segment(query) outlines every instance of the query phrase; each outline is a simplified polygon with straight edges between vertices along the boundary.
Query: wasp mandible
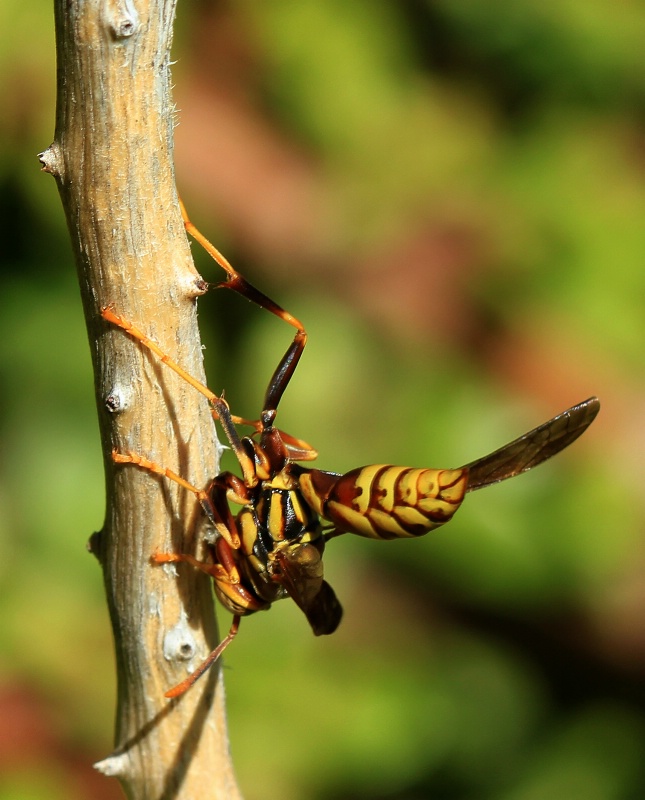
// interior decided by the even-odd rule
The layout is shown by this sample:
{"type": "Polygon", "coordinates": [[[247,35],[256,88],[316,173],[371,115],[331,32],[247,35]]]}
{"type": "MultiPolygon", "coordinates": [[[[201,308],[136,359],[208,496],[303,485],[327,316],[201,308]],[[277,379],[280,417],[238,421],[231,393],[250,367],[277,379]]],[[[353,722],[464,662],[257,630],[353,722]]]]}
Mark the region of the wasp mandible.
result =
{"type": "Polygon", "coordinates": [[[388,465],[370,465],[339,474],[302,466],[299,462],[314,461],[318,453],[309,445],[274,426],[278,406],[305,349],[307,334],[301,322],[245,280],[191,222],[181,204],[185,228],[226,272],[226,280],[216,286],[233,290],[291,325],[297,331],[269,381],[259,420],[248,420],[232,414],[226,401],[190,375],[140,329],[116,313],[112,305],[102,309],[102,316],[146,347],[208,400],[214,418],[218,421],[238,461],[242,477],[227,471],[217,474],[205,489],[199,488],[165,466],[161,466],[139,454],[112,452],[115,463],[131,464],[174,481],[195,495],[214,529],[214,540],[206,544],[210,560],[203,561],[188,553],[154,553],[150,559],[155,563],[185,562],[211,576],[217,598],[234,616],[229,633],[194,672],[165,694],[173,698],[183,693],[213,664],[238,633],[241,617],[270,607],[278,598],[291,597],[304,613],[315,635],[332,634],[342,618],[342,608],[331,586],[324,579],[322,556],[326,542],[344,532],[381,540],[421,536],[449,521],[462,503],[465,494],[528,471],[567,447],[585,431],[599,411],[599,400],[592,396],[492,453],[456,469],[407,468],[388,465]],[[237,426],[251,426],[253,434],[240,437],[237,426]],[[234,516],[229,501],[242,507],[234,516]]]}

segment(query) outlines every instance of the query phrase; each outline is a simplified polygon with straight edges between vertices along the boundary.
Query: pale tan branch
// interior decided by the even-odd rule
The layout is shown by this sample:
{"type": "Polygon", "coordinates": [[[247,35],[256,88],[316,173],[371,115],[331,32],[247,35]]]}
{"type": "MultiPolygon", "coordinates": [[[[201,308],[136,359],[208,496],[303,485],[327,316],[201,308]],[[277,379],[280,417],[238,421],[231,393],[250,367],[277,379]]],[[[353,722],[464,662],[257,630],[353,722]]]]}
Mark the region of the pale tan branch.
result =
{"type": "Polygon", "coordinates": [[[162,694],[185,676],[218,643],[210,585],[206,576],[187,567],[176,570],[150,564],[154,551],[199,552],[201,516],[193,495],[176,485],[131,466],[113,464],[111,449],[144,454],[202,487],[216,473],[217,449],[211,414],[203,397],[139,346],[130,336],[100,318],[100,308],[112,303],[120,315],[136,323],[193,376],[204,380],[195,304],[202,285],[192,263],[177,200],[172,159],[173,113],[170,96],[169,56],[175,0],[55,0],[58,70],[58,101],[55,141],[41,156],[42,167],[57,180],[73,244],[89,335],[106,472],[107,508],[104,529],[91,542],[102,565],[115,640],[118,681],[118,699],[115,753],[96,765],[105,773],[119,778],[129,798],[239,798],[229,757],[221,676],[216,668],[178,701],[168,702],[162,694]]]}

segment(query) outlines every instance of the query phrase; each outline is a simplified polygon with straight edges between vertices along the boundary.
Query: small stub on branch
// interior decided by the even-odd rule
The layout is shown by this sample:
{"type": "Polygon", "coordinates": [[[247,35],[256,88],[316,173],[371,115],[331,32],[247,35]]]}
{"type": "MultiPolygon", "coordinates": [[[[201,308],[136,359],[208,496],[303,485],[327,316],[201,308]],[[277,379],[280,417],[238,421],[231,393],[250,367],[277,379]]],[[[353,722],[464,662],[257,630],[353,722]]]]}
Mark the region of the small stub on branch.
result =
{"type": "Polygon", "coordinates": [[[134,3],[129,0],[119,0],[121,1],[107,5],[107,10],[104,23],[112,39],[116,41],[130,38],[137,33],[140,27],[140,22],[138,13],[134,3]]]}
{"type": "Polygon", "coordinates": [[[57,142],[53,142],[46,150],[38,154],[38,158],[41,164],[43,171],[53,175],[54,177],[63,178],[63,162],[61,150],[57,142]]]}
{"type": "Polygon", "coordinates": [[[129,760],[127,754],[113,754],[93,765],[97,771],[108,777],[119,777],[128,773],[129,765],[129,760]]]}

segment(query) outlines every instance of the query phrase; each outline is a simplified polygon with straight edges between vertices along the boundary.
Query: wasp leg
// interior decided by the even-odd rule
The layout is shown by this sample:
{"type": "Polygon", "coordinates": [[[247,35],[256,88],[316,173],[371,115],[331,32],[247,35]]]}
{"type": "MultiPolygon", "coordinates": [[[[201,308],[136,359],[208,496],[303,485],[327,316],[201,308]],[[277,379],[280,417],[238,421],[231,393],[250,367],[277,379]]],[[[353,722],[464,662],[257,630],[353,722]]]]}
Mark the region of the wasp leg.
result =
{"type": "Polygon", "coordinates": [[[185,679],[174,687],[166,692],[164,696],[167,698],[175,698],[179,696],[189,689],[215,662],[233,640],[237,634],[240,626],[241,616],[234,616],[232,624],[228,634],[209,655],[199,667],[185,679]]]}
{"type": "Polygon", "coordinates": [[[212,480],[200,501],[205,514],[219,533],[226,531],[232,532],[230,537],[223,536],[227,543],[236,550],[240,548],[240,541],[237,523],[229,505],[229,500],[238,505],[248,505],[251,501],[249,490],[246,483],[237,476],[229,472],[221,473],[212,480]]]}
{"type": "Polygon", "coordinates": [[[208,562],[202,561],[189,554],[179,553],[167,553],[157,552],[151,556],[151,560],[154,564],[177,563],[186,563],[210,576],[214,582],[216,594],[223,606],[235,616],[242,616],[266,609],[268,603],[252,593],[243,586],[241,576],[237,566],[236,554],[240,551],[230,547],[225,540],[219,539],[214,546],[214,562],[208,562]]]}
{"type": "MultiPolygon", "coordinates": [[[[265,309],[294,327],[297,331],[291,344],[282,358],[269,383],[264,400],[264,412],[275,412],[283,394],[297,366],[307,341],[307,332],[299,320],[249,283],[241,274],[237,272],[223,255],[194,225],[189,218],[184,205],[180,200],[181,213],[186,231],[198,242],[227,274],[226,281],[216,286],[231,289],[260,307],[265,309]]],[[[313,450],[307,446],[303,451],[313,450]]]]}
{"type": "Polygon", "coordinates": [[[213,578],[217,597],[227,609],[233,613],[233,621],[228,634],[209,655],[199,667],[180,683],[165,693],[167,698],[174,698],[184,693],[215,663],[237,634],[242,616],[265,608],[269,605],[248,591],[241,583],[241,579],[236,562],[236,550],[232,550],[226,541],[219,539],[214,546],[215,563],[203,562],[188,554],[163,553],[154,554],[151,560],[155,563],[171,563],[184,562],[204,572],[213,578]]]}
{"type": "Polygon", "coordinates": [[[239,462],[246,480],[252,483],[254,479],[254,468],[251,460],[241,445],[240,438],[234,428],[234,423],[248,424],[246,420],[231,415],[226,401],[211,391],[208,387],[197,380],[179,365],[152,340],[148,336],[126,319],[116,314],[110,305],[101,310],[101,316],[107,321],[121,328],[151,351],[167,366],[194,388],[208,399],[214,418],[221,422],[227,436],[229,443],[239,462]]]}
{"type": "Polygon", "coordinates": [[[124,454],[112,450],[112,458],[115,463],[135,465],[150,472],[166,477],[194,494],[202,505],[220,535],[226,540],[229,545],[235,549],[239,548],[240,542],[236,524],[229,525],[230,519],[223,520],[219,513],[219,509],[214,506],[208,492],[193,485],[171,470],[161,466],[140,455],[132,453],[124,454]]]}
{"type": "Polygon", "coordinates": [[[192,555],[180,553],[170,553],[156,552],[151,557],[151,561],[156,564],[175,563],[183,562],[189,564],[195,568],[207,574],[215,580],[219,581],[222,580],[234,583],[239,579],[239,575],[229,575],[225,569],[220,564],[201,561],[192,555]]]}
{"type": "Polygon", "coordinates": [[[213,406],[221,399],[207,387],[196,379],[174,361],[156,343],[129,321],[115,313],[113,306],[109,305],[101,309],[101,316],[107,321],[121,328],[158,356],[161,361],[208,399],[209,403],[213,406]]]}

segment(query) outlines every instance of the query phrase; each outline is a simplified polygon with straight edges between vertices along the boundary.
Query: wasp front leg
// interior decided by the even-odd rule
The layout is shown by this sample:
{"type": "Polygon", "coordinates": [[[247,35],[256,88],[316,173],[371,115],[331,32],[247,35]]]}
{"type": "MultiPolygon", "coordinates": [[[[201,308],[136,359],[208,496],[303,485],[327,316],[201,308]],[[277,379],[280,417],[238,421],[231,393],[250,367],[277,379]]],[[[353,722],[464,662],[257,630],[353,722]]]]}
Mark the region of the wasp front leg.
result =
{"type": "MultiPolygon", "coordinates": [[[[223,283],[217,284],[217,288],[224,288],[232,290],[291,325],[296,331],[293,341],[283,356],[270,381],[266,391],[263,408],[263,414],[275,412],[301,357],[307,342],[307,333],[302,323],[294,316],[252,285],[238,272],[233,267],[225,257],[196,227],[189,218],[184,205],[179,201],[186,231],[199,243],[226,273],[226,279],[223,283]]],[[[308,444],[292,437],[286,437],[287,448],[293,446],[295,460],[314,460],[317,454],[308,444]]],[[[255,423],[247,423],[259,430],[265,426],[265,422],[255,423]]]]}

